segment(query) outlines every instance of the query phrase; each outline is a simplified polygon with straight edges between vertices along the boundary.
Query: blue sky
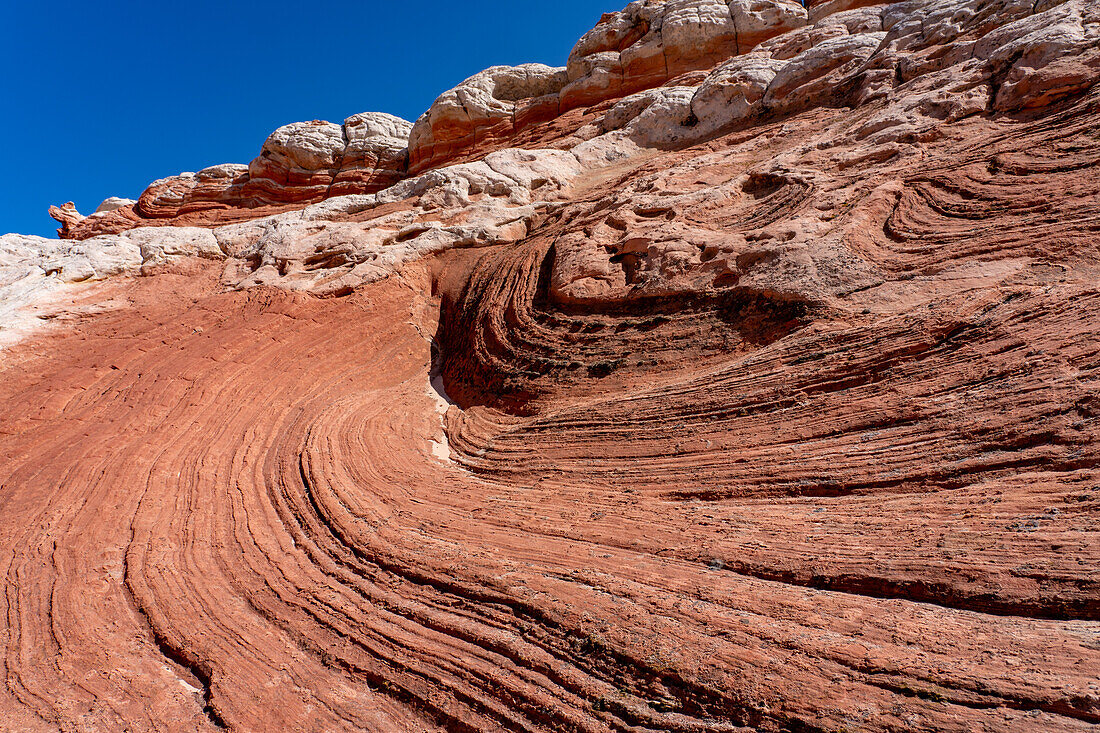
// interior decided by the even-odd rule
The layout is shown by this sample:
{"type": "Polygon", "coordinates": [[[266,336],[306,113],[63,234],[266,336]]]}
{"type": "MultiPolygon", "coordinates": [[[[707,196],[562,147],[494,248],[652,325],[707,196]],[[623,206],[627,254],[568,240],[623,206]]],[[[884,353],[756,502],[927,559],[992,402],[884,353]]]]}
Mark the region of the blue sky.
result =
{"type": "Polygon", "coordinates": [[[257,155],[266,136],[278,126],[298,120],[323,119],[339,122],[354,113],[376,110],[414,119],[443,91],[487,66],[534,61],[563,66],[572,44],[607,11],[619,9],[627,0],[482,1],[356,2],[221,1],[93,3],[64,1],[49,3],[8,1],[0,11],[0,135],[5,153],[0,183],[0,231],[55,236],[56,225],[45,212],[50,204],[72,200],[85,215],[111,194],[135,199],[148,183],[160,177],[224,162],[246,163],[257,155]]]}

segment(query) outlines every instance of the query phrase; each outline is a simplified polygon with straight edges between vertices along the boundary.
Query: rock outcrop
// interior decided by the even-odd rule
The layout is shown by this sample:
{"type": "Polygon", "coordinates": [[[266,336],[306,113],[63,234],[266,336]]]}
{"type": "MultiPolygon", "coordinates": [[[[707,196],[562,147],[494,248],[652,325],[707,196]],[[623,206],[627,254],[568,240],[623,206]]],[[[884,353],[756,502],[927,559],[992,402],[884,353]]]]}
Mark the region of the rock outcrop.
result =
{"type": "Polygon", "coordinates": [[[605,17],[576,46],[566,67],[493,67],[447,92],[414,124],[376,114],[280,127],[250,166],[219,166],[153,183],[137,203],[111,202],[87,218],[68,205],[55,212],[70,240],[0,236],[0,646],[0,721],[16,730],[1092,731],[1100,721],[1100,238],[1100,12],[1086,0],[832,0],[828,2],[641,0],[605,17]]]}
{"type": "Polygon", "coordinates": [[[416,123],[409,144],[411,173],[459,158],[489,141],[507,139],[532,124],[550,119],[579,106],[589,106],[663,84],[687,72],[706,69],[783,32],[806,23],[807,12],[796,0],[679,0],[668,2],[637,0],[620,12],[606,14],[595,28],[583,37],[572,50],[565,69],[533,64],[516,67],[494,67],[472,77],[442,95],[416,123]]]}
{"type": "Polygon", "coordinates": [[[559,114],[559,93],[568,80],[565,69],[553,68],[540,64],[527,64],[516,67],[499,66],[488,69],[466,80],[437,98],[431,108],[414,123],[409,140],[409,170],[416,172],[450,161],[488,140],[506,140],[514,137],[515,133],[531,122],[551,119],[559,114]]]}
{"type": "Polygon", "coordinates": [[[96,213],[104,216],[82,218],[70,204],[49,209],[52,216],[61,223],[60,237],[78,239],[101,234],[118,233],[137,226],[186,223],[187,215],[199,215],[193,221],[205,224],[255,218],[259,209],[314,202],[333,196],[380,191],[406,177],[408,139],[412,124],[393,115],[372,112],[355,115],[338,125],[319,120],[289,124],[274,131],[264,143],[260,155],[249,164],[222,164],[161,179],[150,184],[136,202],[123,199],[108,199],[110,207],[96,213]]]}
{"type": "Polygon", "coordinates": [[[636,0],[621,12],[606,14],[595,28],[583,37],[573,49],[568,60],[569,84],[561,96],[566,108],[591,104],[660,85],[686,72],[709,68],[718,62],[749,51],[759,43],[807,23],[807,12],[796,0],[681,0],[669,2],[651,2],[636,0]]]}

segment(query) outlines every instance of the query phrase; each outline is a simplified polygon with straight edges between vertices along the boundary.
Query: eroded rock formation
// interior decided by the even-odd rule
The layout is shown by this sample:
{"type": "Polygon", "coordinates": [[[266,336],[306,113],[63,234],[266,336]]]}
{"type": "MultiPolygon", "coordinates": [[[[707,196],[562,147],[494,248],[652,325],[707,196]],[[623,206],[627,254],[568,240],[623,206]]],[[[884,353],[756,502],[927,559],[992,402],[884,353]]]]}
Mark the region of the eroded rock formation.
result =
{"type": "Polygon", "coordinates": [[[908,0],[902,3],[641,0],[603,18],[575,47],[566,67],[494,67],[448,91],[414,124],[376,114],[280,127],[250,166],[222,166],[153,183],[137,203],[112,202],[85,219],[70,206],[57,210],[68,240],[0,236],[0,548],[1,721],[17,730],[89,730],[1090,731],[1100,722],[1100,182],[1100,13],[1086,0],[908,0]]]}

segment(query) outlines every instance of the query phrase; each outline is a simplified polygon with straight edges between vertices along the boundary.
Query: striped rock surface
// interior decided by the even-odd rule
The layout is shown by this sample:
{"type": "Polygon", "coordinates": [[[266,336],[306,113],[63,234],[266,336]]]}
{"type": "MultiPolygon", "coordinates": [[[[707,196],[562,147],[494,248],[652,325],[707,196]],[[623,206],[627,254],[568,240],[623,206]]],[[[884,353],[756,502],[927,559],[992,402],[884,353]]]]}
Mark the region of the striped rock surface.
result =
{"type": "MultiPolygon", "coordinates": [[[[1092,731],[1100,721],[1100,103],[1100,18],[1085,0],[913,0],[891,5],[833,0],[703,68],[478,138],[455,157],[384,187],[268,209],[242,206],[146,221],[127,206],[95,216],[131,224],[75,242],[0,236],[0,731],[1092,731]]],[[[585,37],[597,55],[698,32],[714,40],[737,4],[636,2],[585,37]]],[[[488,73],[488,96],[508,73],[488,73]]]]}

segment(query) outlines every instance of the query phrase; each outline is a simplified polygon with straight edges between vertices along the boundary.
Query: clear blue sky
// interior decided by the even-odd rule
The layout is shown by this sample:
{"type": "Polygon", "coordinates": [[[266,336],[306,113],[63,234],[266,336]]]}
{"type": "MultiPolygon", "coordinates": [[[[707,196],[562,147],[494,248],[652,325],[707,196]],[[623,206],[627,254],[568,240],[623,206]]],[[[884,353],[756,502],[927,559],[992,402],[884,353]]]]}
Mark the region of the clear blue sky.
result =
{"type": "Polygon", "coordinates": [[[72,200],[85,215],[111,194],[135,199],[151,180],[224,162],[246,163],[257,155],[266,136],[278,126],[298,120],[325,119],[338,122],[360,111],[385,111],[413,120],[443,91],[487,66],[535,61],[562,66],[573,43],[607,11],[620,9],[628,0],[515,0],[387,2],[314,0],[146,2],[12,2],[0,4],[0,140],[5,154],[0,179],[0,231],[55,236],[56,225],[45,213],[49,205],[72,200]]]}

